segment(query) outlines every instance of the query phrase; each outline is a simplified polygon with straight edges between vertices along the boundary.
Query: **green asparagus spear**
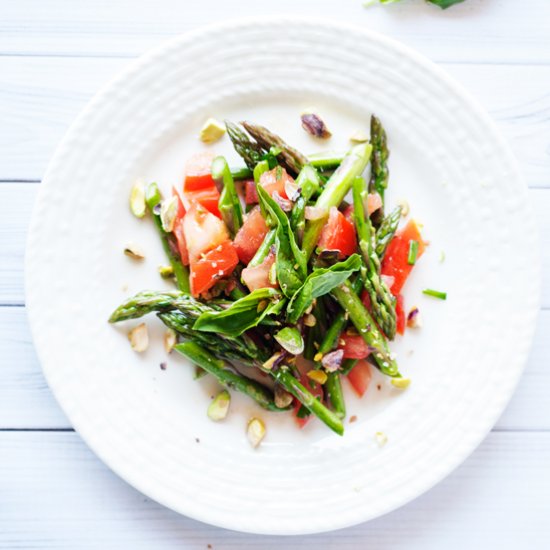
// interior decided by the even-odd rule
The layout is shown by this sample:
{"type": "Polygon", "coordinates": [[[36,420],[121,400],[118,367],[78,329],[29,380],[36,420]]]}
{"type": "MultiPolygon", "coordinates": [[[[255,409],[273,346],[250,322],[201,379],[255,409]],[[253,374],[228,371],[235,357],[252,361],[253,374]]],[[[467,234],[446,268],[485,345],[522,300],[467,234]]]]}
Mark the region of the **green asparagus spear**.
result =
{"type": "Polygon", "coordinates": [[[369,183],[369,192],[373,193],[376,192],[381,196],[383,203],[385,191],[388,185],[389,173],[387,165],[387,161],[389,156],[389,150],[387,146],[387,138],[386,133],[379,119],[372,114],[370,124],[371,142],[373,147],[371,165],[371,177],[369,183]]]}
{"type": "Polygon", "coordinates": [[[334,372],[327,373],[327,379],[324,385],[325,392],[335,414],[342,419],[346,417],[346,411],[345,400],[342,387],[340,374],[339,370],[334,372]]]}
{"type": "Polygon", "coordinates": [[[162,225],[160,214],[155,212],[155,208],[161,203],[162,197],[159,189],[156,183],[151,183],[146,190],[145,199],[154,221],[160,236],[163,248],[168,258],[173,269],[177,285],[180,290],[188,293],[190,289],[189,282],[189,272],[187,267],[183,265],[179,256],[178,247],[177,243],[173,234],[165,232],[162,225]]]}
{"type": "Polygon", "coordinates": [[[316,153],[308,155],[308,159],[310,164],[321,171],[326,171],[330,170],[335,169],[340,165],[345,155],[345,154],[332,151],[325,151],[327,152],[316,153]]]}
{"type": "Polygon", "coordinates": [[[382,260],[386,250],[390,242],[393,238],[397,230],[401,218],[402,210],[402,206],[397,206],[392,212],[385,216],[376,234],[376,246],[375,250],[378,257],[382,260]]]}
{"type": "Polygon", "coordinates": [[[187,342],[175,345],[174,349],[187,358],[193,363],[198,365],[217,379],[219,383],[228,388],[232,388],[245,394],[252,398],[263,408],[272,411],[279,411],[289,409],[281,409],[276,406],[271,391],[256,381],[245,377],[228,368],[224,361],[216,358],[203,348],[194,342],[187,342]]]}
{"type": "Polygon", "coordinates": [[[235,181],[244,180],[246,180],[252,178],[253,174],[252,170],[250,168],[246,167],[239,167],[237,168],[233,167],[230,169],[232,177],[235,181]]]}
{"type": "Polygon", "coordinates": [[[215,158],[212,164],[211,171],[213,179],[219,181],[223,181],[223,188],[219,200],[219,209],[223,220],[233,236],[235,235],[242,226],[243,220],[242,208],[229,167],[225,158],[221,156],[215,158]]]}
{"type": "Polygon", "coordinates": [[[305,165],[296,179],[296,183],[300,190],[300,195],[296,201],[292,210],[290,219],[291,227],[294,232],[298,243],[301,243],[305,226],[305,208],[308,202],[311,198],[320,188],[320,180],[316,170],[309,165],[305,165]]]}
{"type": "Polygon", "coordinates": [[[265,151],[269,151],[273,146],[281,151],[277,157],[279,163],[283,166],[292,174],[297,175],[304,166],[308,164],[308,159],[302,153],[291,147],[281,138],[264,127],[246,121],[241,123],[247,131],[265,151]]]}
{"type": "MultiPolygon", "coordinates": [[[[327,214],[330,208],[339,205],[349,191],[355,178],[363,173],[369,161],[372,149],[370,144],[366,143],[355,146],[347,153],[339,167],[327,182],[321,194],[316,202],[316,207],[326,210],[327,214]]],[[[320,218],[322,219],[309,221],[306,225],[302,246],[307,259],[310,257],[316,245],[323,227],[327,218],[320,218]]]]}
{"type": "Polygon", "coordinates": [[[386,285],[380,277],[380,261],[374,250],[374,233],[369,216],[365,215],[364,204],[367,198],[367,191],[363,178],[359,177],[354,180],[353,187],[354,211],[354,219],[359,245],[366,267],[365,286],[370,298],[372,315],[379,326],[390,340],[394,338],[396,327],[396,317],[393,297],[386,285]]]}
{"type": "Polygon", "coordinates": [[[392,377],[400,377],[397,363],[390,353],[388,347],[387,342],[374,321],[348,282],[332,291],[332,296],[337,300],[341,307],[349,313],[350,319],[367,344],[373,349],[372,355],[379,369],[385,374],[392,377]]]}
{"type": "Polygon", "coordinates": [[[262,243],[258,249],[256,253],[248,265],[249,268],[259,266],[267,256],[275,242],[276,229],[271,229],[266,235],[262,243]]]}
{"type": "Polygon", "coordinates": [[[131,319],[138,318],[153,312],[165,312],[174,310],[178,310],[185,314],[189,319],[197,319],[202,313],[212,311],[219,309],[212,305],[206,305],[196,300],[187,293],[178,292],[142,291],[122,303],[112,314],[109,319],[110,324],[131,319]]]}
{"type": "Polygon", "coordinates": [[[232,338],[215,335],[194,330],[193,327],[194,321],[189,319],[187,316],[178,311],[171,311],[156,314],[163,323],[185,339],[192,341],[210,350],[214,350],[221,358],[242,363],[251,366],[262,363],[269,358],[271,351],[263,349],[255,344],[248,336],[244,335],[238,338],[232,338]]]}
{"type": "Polygon", "coordinates": [[[235,150],[243,159],[249,169],[253,170],[257,163],[263,159],[264,151],[261,145],[250,138],[238,125],[227,120],[224,120],[227,132],[227,133],[231,140],[235,150]]]}
{"type": "Polygon", "coordinates": [[[343,435],[344,429],[342,422],[339,416],[328,408],[319,400],[314,397],[288,370],[283,367],[276,371],[273,375],[275,379],[287,392],[291,394],[297,399],[310,411],[315,415],[331,429],[339,435],[343,435]]]}

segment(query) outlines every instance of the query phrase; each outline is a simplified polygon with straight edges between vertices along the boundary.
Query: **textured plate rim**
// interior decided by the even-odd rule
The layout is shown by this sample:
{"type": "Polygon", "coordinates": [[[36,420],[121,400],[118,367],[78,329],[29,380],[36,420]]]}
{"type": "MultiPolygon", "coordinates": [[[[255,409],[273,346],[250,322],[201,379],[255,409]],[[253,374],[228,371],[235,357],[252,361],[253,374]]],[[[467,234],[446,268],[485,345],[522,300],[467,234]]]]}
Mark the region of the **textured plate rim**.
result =
{"type": "MultiPolygon", "coordinates": [[[[46,190],[56,159],[77,134],[80,126],[94,111],[96,104],[102,103],[111,90],[117,88],[128,75],[138,72],[141,68],[160,58],[180,43],[213,31],[221,33],[238,28],[252,26],[264,20],[256,17],[246,17],[208,25],[167,40],[130,63],[102,87],[92,98],[70,126],[53,154],[39,188],[29,229],[25,257],[25,289],[27,314],[32,337],[35,342],[33,294],[29,289],[30,243],[39,221],[34,213],[46,190]]],[[[367,515],[360,521],[352,520],[335,521],[325,529],[309,529],[304,525],[287,532],[237,528],[241,532],[277,535],[313,534],[341,529],[374,519],[405,505],[435,486],[464,462],[486,437],[508,404],[518,384],[527,362],[529,350],[532,344],[540,304],[542,272],[540,258],[539,234],[537,229],[533,234],[532,247],[537,250],[537,265],[531,267],[534,277],[533,286],[536,290],[536,299],[532,301],[538,305],[530,313],[528,333],[529,341],[524,353],[517,361],[512,383],[501,401],[501,407],[493,409],[480,426],[468,449],[461,452],[455,451],[440,474],[431,478],[414,496],[401,500],[398,506],[390,505],[373,514],[367,515]]],[[[311,18],[278,16],[271,19],[276,25],[300,23],[309,26],[316,25],[363,34],[372,40],[385,45],[399,53],[410,62],[421,66],[445,83],[466,104],[468,109],[477,115],[485,128],[489,131],[512,168],[515,176],[525,190],[527,187],[514,154],[495,123],[475,98],[457,81],[424,55],[396,40],[369,29],[363,29],[353,24],[337,23],[319,17],[311,18]]],[[[93,445],[85,427],[70,419],[72,425],[88,446],[106,465],[125,481],[154,500],[177,512],[199,521],[227,529],[236,529],[221,516],[209,517],[194,514],[192,503],[186,507],[174,502],[155,487],[140,479],[134,479],[120,468],[113,468],[105,448],[99,449],[93,445]]],[[[44,375],[55,398],[69,419],[65,406],[48,374],[48,368],[42,360],[40,348],[36,347],[44,375]]],[[[530,202],[528,208],[532,210],[530,202]]]]}

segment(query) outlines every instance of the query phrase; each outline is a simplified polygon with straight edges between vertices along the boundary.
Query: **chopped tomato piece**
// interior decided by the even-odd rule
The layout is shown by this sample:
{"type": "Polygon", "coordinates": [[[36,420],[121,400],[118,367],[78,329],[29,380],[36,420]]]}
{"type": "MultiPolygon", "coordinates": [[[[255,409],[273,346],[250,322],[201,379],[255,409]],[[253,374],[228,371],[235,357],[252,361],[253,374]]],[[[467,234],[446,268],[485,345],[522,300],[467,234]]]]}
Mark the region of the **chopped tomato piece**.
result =
{"type": "Polygon", "coordinates": [[[270,252],[261,264],[255,267],[248,267],[242,270],[241,276],[242,280],[251,292],[260,288],[278,288],[278,283],[271,283],[269,279],[269,275],[271,268],[275,261],[275,253],[270,252]]]}
{"type": "Polygon", "coordinates": [[[186,242],[184,228],[184,224],[183,219],[177,219],[174,226],[173,232],[177,242],[181,261],[182,261],[183,265],[189,265],[189,255],[186,242]]]}
{"type": "Polygon", "coordinates": [[[265,173],[260,178],[260,184],[271,196],[276,190],[282,199],[289,200],[285,189],[286,182],[294,183],[294,179],[288,174],[284,168],[279,166],[265,173]]]}
{"type": "Polygon", "coordinates": [[[262,243],[269,230],[261,213],[260,207],[258,205],[248,214],[243,225],[237,233],[234,240],[234,246],[241,262],[248,264],[255,254],[262,243]]]}
{"type": "Polygon", "coordinates": [[[419,228],[414,220],[410,220],[404,228],[398,232],[389,244],[383,259],[381,270],[381,274],[395,278],[390,289],[392,293],[396,296],[400,293],[414,265],[410,265],[408,262],[410,243],[413,239],[418,242],[418,247],[416,259],[418,260],[425,250],[425,244],[421,236],[419,228]]]}
{"type": "Polygon", "coordinates": [[[245,203],[248,205],[258,204],[259,200],[256,188],[255,180],[247,180],[244,182],[245,196],[245,203]]]}
{"type": "Polygon", "coordinates": [[[356,237],[354,224],[343,215],[336,207],[331,207],[328,220],[321,233],[318,243],[318,247],[322,250],[338,250],[341,257],[347,257],[354,253],[356,249],[356,237]]]}
{"type": "MultiPolygon", "coordinates": [[[[300,377],[300,383],[313,394],[313,395],[321,400],[323,399],[323,390],[321,385],[317,383],[312,382],[305,374],[300,377]]],[[[294,397],[294,406],[293,410],[294,412],[295,420],[299,428],[303,428],[309,421],[313,416],[311,413],[301,418],[297,416],[302,406],[301,402],[294,397]]]]}
{"type": "Polygon", "coordinates": [[[183,188],[184,192],[200,190],[216,186],[211,174],[211,167],[214,156],[213,152],[207,151],[205,152],[198,153],[189,158],[185,165],[185,172],[183,188]]]}
{"type": "Polygon", "coordinates": [[[343,349],[344,353],[344,358],[357,359],[364,359],[370,354],[371,350],[361,335],[356,334],[344,333],[340,337],[339,349],[343,349]]]}
{"type": "Polygon", "coordinates": [[[405,331],[406,321],[404,306],[404,298],[402,294],[399,294],[396,298],[396,329],[397,333],[403,335],[405,331]]]}
{"type": "Polygon", "coordinates": [[[172,195],[176,197],[177,197],[178,207],[177,205],[177,210],[176,219],[179,220],[184,216],[186,211],[182,201],[180,193],[179,193],[175,187],[173,187],[172,190],[172,195]]]}
{"type": "Polygon", "coordinates": [[[352,370],[348,373],[347,377],[358,396],[362,397],[368,388],[372,377],[370,364],[365,360],[359,360],[352,370]]]}
{"type": "Polygon", "coordinates": [[[183,228],[185,240],[188,248],[191,263],[201,255],[229,240],[229,233],[224,223],[200,204],[192,203],[191,207],[183,219],[183,228]]]}
{"type": "Polygon", "coordinates": [[[194,297],[197,297],[211,288],[218,280],[231,274],[234,270],[238,263],[238,258],[231,242],[227,240],[213,249],[201,255],[190,263],[190,280],[191,292],[194,297]]]}
{"type": "Polygon", "coordinates": [[[184,205],[189,209],[192,203],[196,203],[202,205],[207,210],[219,218],[221,218],[218,205],[220,194],[217,188],[214,185],[213,187],[195,191],[190,191],[183,194],[184,205]]]}

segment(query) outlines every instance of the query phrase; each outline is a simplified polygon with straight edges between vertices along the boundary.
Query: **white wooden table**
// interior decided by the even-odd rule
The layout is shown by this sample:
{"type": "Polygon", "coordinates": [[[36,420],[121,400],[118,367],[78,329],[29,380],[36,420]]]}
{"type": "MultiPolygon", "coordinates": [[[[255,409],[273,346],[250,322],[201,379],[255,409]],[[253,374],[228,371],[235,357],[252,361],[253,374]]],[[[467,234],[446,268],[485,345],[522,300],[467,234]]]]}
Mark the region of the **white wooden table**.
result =
{"type": "MultiPolygon", "coordinates": [[[[550,548],[550,202],[550,2],[546,0],[471,0],[444,13],[417,0],[405,0],[403,5],[363,9],[361,0],[279,0],[275,2],[207,0],[196,2],[181,0],[19,0],[15,2],[0,2],[0,548],[216,548],[278,548],[282,544],[300,548],[377,549],[550,548]],[[335,533],[282,540],[227,532],[181,517],[144,497],[108,470],[81,441],[53,399],[41,373],[28,330],[24,306],[23,265],[26,232],[36,192],[48,160],[70,122],[97,90],[135,57],[169,37],[210,22],[240,15],[267,15],[277,13],[323,16],[353,23],[392,35],[436,61],[467,87],[491,113],[514,148],[521,163],[542,232],[544,287],[538,330],[528,366],[513,401],[486,440],[453,475],[414,502],[393,513],[369,523],[335,533]]],[[[522,220],[513,220],[520,232],[522,220]]]]}

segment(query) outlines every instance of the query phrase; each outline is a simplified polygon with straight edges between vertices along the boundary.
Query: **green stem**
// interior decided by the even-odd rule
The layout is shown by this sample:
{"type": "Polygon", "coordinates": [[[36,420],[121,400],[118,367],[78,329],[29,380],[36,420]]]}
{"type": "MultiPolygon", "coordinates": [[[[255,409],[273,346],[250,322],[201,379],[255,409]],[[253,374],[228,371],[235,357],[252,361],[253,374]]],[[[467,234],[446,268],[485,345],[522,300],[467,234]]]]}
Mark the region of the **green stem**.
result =
{"type": "Polygon", "coordinates": [[[392,377],[401,377],[396,361],[392,357],[388,348],[387,342],[369,313],[363,305],[361,301],[350,285],[347,283],[332,290],[331,294],[338,302],[349,314],[350,319],[367,344],[373,349],[372,355],[379,369],[385,374],[392,377]]]}
{"type": "MultiPolygon", "coordinates": [[[[331,207],[339,205],[349,191],[355,178],[363,173],[369,161],[372,149],[370,144],[366,143],[355,146],[347,153],[339,167],[330,178],[325,185],[321,194],[317,200],[315,206],[325,210],[327,215],[331,207]]],[[[322,229],[325,224],[326,218],[321,218],[320,220],[310,221],[306,224],[302,247],[305,253],[306,259],[309,259],[317,243],[322,229]]]]}
{"type": "Polygon", "coordinates": [[[308,155],[308,159],[310,163],[313,167],[317,168],[322,171],[325,171],[337,168],[342,162],[345,154],[337,152],[331,151],[325,151],[320,153],[316,153],[308,155]]]}
{"type": "Polygon", "coordinates": [[[288,370],[282,368],[273,374],[274,378],[282,385],[285,390],[291,394],[307,408],[310,412],[316,416],[332,430],[339,435],[343,435],[344,429],[341,419],[337,414],[329,409],[306,389],[288,370]]]}
{"type": "Polygon", "coordinates": [[[213,179],[219,181],[223,182],[223,188],[220,195],[218,206],[223,220],[234,237],[243,224],[243,219],[242,208],[239,197],[237,193],[232,175],[226,160],[224,157],[220,156],[214,159],[211,170],[213,179]]]}
{"type": "Polygon", "coordinates": [[[345,418],[346,413],[346,409],[344,396],[339,371],[328,373],[326,382],[325,382],[324,386],[326,394],[334,412],[339,418],[345,418]]]}
{"type": "Polygon", "coordinates": [[[250,262],[249,261],[248,267],[255,267],[261,264],[267,256],[271,248],[275,241],[276,229],[271,229],[266,235],[263,242],[258,249],[256,253],[250,262]]]}
{"type": "Polygon", "coordinates": [[[312,166],[306,165],[301,171],[296,180],[296,183],[300,189],[300,195],[295,203],[291,213],[290,220],[291,227],[295,234],[298,243],[301,243],[305,227],[305,207],[312,196],[319,190],[321,182],[318,174],[312,166]]]}
{"type": "Polygon", "coordinates": [[[256,381],[245,377],[227,368],[226,364],[221,360],[217,359],[203,348],[192,341],[175,345],[175,350],[202,368],[217,379],[219,383],[228,388],[232,388],[247,395],[256,401],[262,408],[272,411],[277,411],[286,410],[278,408],[275,404],[272,393],[267,388],[256,381]]]}
{"type": "Polygon", "coordinates": [[[162,245],[168,259],[173,269],[177,286],[182,292],[190,292],[189,277],[189,271],[187,267],[182,264],[179,254],[176,240],[173,234],[164,231],[160,217],[160,214],[155,214],[153,209],[161,203],[162,197],[159,189],[156,183],[151,183],[146,190],[146,202],[151,214],[156,227],[160,236],[162,245]]]}
{"type": "Polygon", "coordinates": [[[374,250],[374,233],[369,216],[365,212],[364,205],[367,199],[368,192],[362,177],[354,179],[353,188],[354,219],[359,245],[366,267],[365,288],[369,295],[371,303],[371,311],[374,318],[385,334],[390,340],[394,338],[396,329],[396,315],[394,307],[394,299],[389,290],[380,277],[380,261],[374,250]]]}
{"type": "Polygon", "coordinates": [[[245,180],[250,179],[253,177],[253,172],[247,167],[232,167],[230,170],[232,176],[235,181],[245,180]]]}

